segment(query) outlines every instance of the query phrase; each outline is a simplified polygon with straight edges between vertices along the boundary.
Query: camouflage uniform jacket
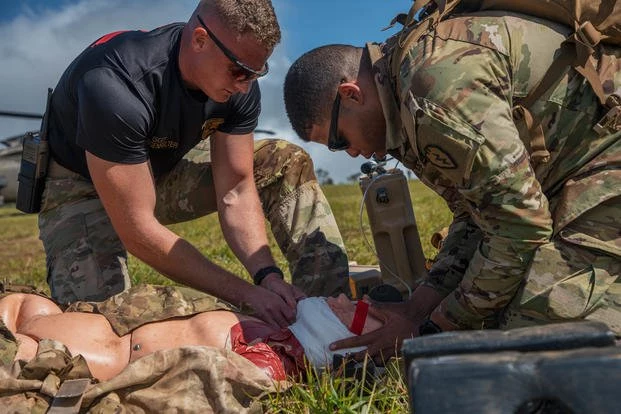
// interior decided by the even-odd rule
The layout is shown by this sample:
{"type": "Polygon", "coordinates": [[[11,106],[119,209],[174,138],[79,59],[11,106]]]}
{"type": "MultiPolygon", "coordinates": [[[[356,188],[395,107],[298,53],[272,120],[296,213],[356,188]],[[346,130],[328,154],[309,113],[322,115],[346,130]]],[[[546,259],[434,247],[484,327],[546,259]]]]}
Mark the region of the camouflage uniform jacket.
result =
{"type": "MultiPolygon", "coordinates": [[[[541,120],[551,160],[535,166],[528,140],[521,138],[512,116],[512,108],[516,100],[527,95],[549,67],[560,44],[568,33],[568,29],[543,20],[501,12],[488,12],[454,17],[439,24],[412,46],[400,66],[400,73],[390,74],[388,46],[368,44],[387,127],[386,149],[446,200],[455,216],[448,237],[426,283],[446,296],[441,306],[446,316],[463,328],[481,328],[484,320],[496,314],[507,305],[523,282],[535,250],[552,239],[573,219],[602,202],[621,194],[621,141],[618,134],[597,135],[592,128],[602,116],[601,107],[587,82],[571,69],[564,74],[556,87],[549,91],[530,108],[535,119],[541,120]]],[[[605,78],[606,93],[612,93],[621,83],[621,51],[600,46],[599,69],[605,78]]],[[[595,241],[608,253],[621,258],[621,246],[618,239],[608,243],[595,241]]]]}

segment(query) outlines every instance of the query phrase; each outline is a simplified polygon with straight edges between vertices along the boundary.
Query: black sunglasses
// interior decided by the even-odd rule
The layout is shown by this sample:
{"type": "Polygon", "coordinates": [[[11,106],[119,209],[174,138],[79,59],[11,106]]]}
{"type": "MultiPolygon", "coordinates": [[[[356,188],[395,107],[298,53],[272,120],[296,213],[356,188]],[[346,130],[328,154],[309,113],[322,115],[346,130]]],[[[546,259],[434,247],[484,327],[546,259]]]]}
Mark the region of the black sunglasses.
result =
{"type": "Polygon", "coordinates": [[[200,16],[196,15],[199,22],[206,31],[208,35],[216,45],[224,54],[227,58],[237,66],[232,72],[233,78],[245,81],[252,80],[264,76],[268,73],[269,69],[267,62],[265,63],[264,68],[258,71],[245,64],[238,59],[233,52],[230,51],[214,34],[206,25],[200,16]]]}
{"type": "Polygon", "coordinates": [[[331,119],[329,131],[328,142],[328,149],[333,152],[345,150],[350,147],[350,143],[344,138],[338,134],[338,123],[340,108],[340,102],[341,100],[340,93],[337,91],[336,97],[332,108],[331,119]]]}

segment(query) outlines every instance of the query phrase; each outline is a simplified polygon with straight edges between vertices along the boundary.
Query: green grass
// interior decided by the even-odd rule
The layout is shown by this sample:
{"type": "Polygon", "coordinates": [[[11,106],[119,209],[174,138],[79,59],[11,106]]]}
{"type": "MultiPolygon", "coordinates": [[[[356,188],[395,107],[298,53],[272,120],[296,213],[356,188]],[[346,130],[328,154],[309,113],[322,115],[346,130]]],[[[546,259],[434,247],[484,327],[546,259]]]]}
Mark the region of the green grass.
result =
{"type": "Polygon", "coordinates": [[[366,361],[357,379],[332,373],[322,372],[309,368],[307,376],[304,381],[297,383],[285,392],[268,395],[264,403],[266,412],[287,414],[308,413],[326,414],[337,413],[401,413],[408,412],[408,395],[406,383],[403,377],[403,370],[398,361],[393,360],[386,366],[386,372],[380,376],[376,377],[371,376],[366,368],[366,361]]]}
{"type": "MultiPolygon", "coordinates": [[[[400,413],[408,411],[406,386],[398,362],[388,366],[388,374],[379,380],[369,384],[323,373],[312,373],[304,383],[298,383],[285,392],[267,397],[265,404],[266,411],[276,413],[400,413]]],[[[15,283],[30,284],[47,291],[44,251],[38,237],[37,219],[35,215],[20,214],[11,204],[0,208],[0,279],[7,279],[15,283]]],[[[377,265],[377,259],[366,243],[361,233],[361,227],[371,244],[372,237],[365,211],[361,226],[359,213],[361,194],[358,184],[325,186],[324,191],[331,205],[346,244],[350,261],[355,261],[359,264],[377,265]]],[[[249,278],[243,267],[225,243],[216,214],[193,221],[169,226],[172,230],[192,243],[204,254],[216,263],[245,278],[249,278]]],[[[420,182],[410,181],[409,186],[424,252],[427,257],[432,257],[437,253],[429,242],[431,235],[450,222],[451,214],[443,201],[420,182]]],[[[173,284],[172,282],[135,258],[129,257],[129,267],[133,283],[173,284]]],[[[283,268],[287,268],[283,255],[279,252],[274,240],[270,236],[270,244],[277,261],[283,268]]]]}

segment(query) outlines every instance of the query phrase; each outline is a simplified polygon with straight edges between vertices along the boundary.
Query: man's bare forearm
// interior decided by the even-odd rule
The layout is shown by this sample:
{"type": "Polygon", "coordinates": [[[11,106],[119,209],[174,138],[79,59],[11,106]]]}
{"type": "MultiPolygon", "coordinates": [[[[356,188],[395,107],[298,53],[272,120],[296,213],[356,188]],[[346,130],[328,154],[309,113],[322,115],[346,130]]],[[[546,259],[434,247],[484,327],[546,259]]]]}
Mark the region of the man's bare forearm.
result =
{"type": "Polygon", "coordinates": [[[163,274],[174,280],[214,295],[235,304],[248,301],[256,287],[217,266],[206,258],[194,247],[158,222],[153,213],[156,204],[155,187],[148,163],[130,165],[118,164],[101,159],[87,152],[87,159],[93,182],[117,233],[128,251],[163,274]],[[144,183],[136,186],[135,182],[144,183]]]}
{"type": "Polygon", "coordinates": [[[250,274],[254,274],[260,269],[274,264],[274,260],[269,248],[265,226],[265,219],[253,179],[241,183],[226,194],[219,203],[219,217],[224,236],[230,247],[246,268],[250,274]]]}
{"type": "Polygon", "coordinates": [[[216,296],[235,305],[239,305],[243,302],[247,303],[248,299],[255,287],[251,284],[211,262],[192,245],[159,223],[155,222],[148,226],[137,226],[143,229],[134,232],[131,236],[122,238],[129,252],[163,274],[175,281],[216,296]]]}

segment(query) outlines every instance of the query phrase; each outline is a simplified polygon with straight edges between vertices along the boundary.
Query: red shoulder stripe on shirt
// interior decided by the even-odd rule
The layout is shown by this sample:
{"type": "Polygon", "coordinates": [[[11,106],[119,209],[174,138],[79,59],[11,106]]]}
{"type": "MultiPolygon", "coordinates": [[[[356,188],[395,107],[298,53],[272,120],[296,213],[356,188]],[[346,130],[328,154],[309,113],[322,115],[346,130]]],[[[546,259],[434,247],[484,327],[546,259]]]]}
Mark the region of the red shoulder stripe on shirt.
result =
{"type": "Polygon", "coordinates": [[[123,33],[127,32],[127,30],[122,30],[120,31],[116,31],[105,35],[100,38],[94,42],[91,46],[92,47],[100,45],[105,43],[120,34],[123,33]]]}

